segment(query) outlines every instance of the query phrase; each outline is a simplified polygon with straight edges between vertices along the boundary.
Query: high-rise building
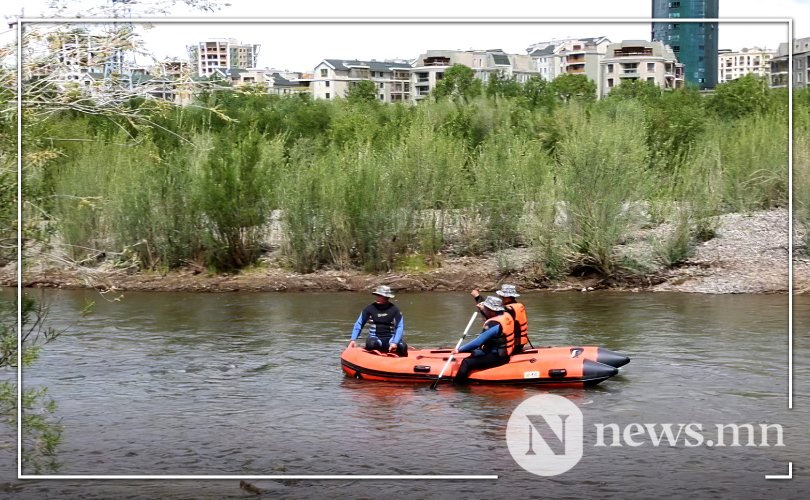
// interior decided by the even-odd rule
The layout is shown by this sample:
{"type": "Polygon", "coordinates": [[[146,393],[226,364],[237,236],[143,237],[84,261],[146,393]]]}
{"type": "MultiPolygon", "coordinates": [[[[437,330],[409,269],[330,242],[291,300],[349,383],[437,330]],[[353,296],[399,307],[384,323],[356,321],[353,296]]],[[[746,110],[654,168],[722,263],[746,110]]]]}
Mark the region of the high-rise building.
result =
{"type": "Polygon", "coordinates": [[[672,21],[652,23],[652,41],[661,41],[670,46],[678,59],[684,66],[686,84],[696,86],[701,89],[711,89],[716,86],[718,74],[718,23],[679,22],[680,19],[717,18],[719,14],[719,0],[652,0],[652,17],[660,19],[668,18],[672,21]]]}
{"type": "Polygon", "coordinates": [[[230,68],[248,69],[256,67],[260,44],[244,44],[234,39],[209,39],[187,47],[189,58],[193,73],[201,77],[210,77],[218,70],[226,70],[230,68]]]}

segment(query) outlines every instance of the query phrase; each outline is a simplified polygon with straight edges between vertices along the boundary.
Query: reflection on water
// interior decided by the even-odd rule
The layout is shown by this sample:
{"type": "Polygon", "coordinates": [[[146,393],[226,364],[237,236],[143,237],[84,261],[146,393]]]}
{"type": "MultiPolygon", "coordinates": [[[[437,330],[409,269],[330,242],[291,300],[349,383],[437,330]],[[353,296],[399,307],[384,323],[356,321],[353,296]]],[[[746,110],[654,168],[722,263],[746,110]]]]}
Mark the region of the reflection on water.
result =
{"type": "MultiPolygon", "coordinates": [[[[59,456],[62,474],[497,474],[499,481],[252,481],[277,496],[295,498],[334,496],[420,498],[488,498],[519,489],[553,497],[616,496],[658,496],[661,491],[678,491],[681,496],[794,496],[809,484],[800,477],[810,446],[805,432],[808,367],[802,356],[796,357],[796,409],[786,412],[787,296],[588,293],[525,294],[534,345],[597,344],[630,355],[633,360],[619,375],[594,388],[553,390],[581,407],[586,421],[584,458],[575,468],[561,476],[543,479],[523,471],[511,459],[503,436],[512,409],[540,388],[440,385],[436,392],[423,385],[379,383],[344,378],[338,356],[348,342],[352,324],[370,294],[236,294],[128,293],[120,304],[98,300],[92,291],[54,294],[50,321],[67,332],[24,374],[25,385],[45,385],[58,402],[65,433],[59,456]],[[594,423],[668,423],[779,423],[785,427],[785,448],[593,447],[594,423]],[[790,483],[765,482],[764,474],[782,474],[792,459],[797,477],[790,483]],[[94,312],[84,319],[79,313],[88,297],[98,302],[94,312]]],[[[243,498],[237,481],[76,483],[67,481],[25,483],[21,497],[156,498],[243,498]]],[[[465,293],[400,294],[396,299],[405,316],[407,341],[415,347],[454,346],[468,320],[473,300],[465,293]]],[[[799,296],[795,305],[796,325],[806,325],[810,317],[810,300],[799,296]]],[[[796,336],[796,352],[807,349],[807,335],[796,336]]]]}

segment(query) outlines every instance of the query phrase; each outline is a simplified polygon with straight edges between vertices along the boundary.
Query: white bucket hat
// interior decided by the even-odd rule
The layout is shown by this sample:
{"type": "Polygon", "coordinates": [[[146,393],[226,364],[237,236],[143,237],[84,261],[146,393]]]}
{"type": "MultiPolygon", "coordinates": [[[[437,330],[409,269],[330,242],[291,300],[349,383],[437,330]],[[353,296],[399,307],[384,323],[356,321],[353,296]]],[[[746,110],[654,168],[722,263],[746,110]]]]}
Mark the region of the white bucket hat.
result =
{"type": "Polygon", "coordinates": [[[383,286],[378,286],[372,293],[373,295],[377,295],[389,298],[393,298],[395,296],[392,292],[391,288],[388,286],[383,286]]]}
{"type": "Polygon", "coordinates": [[[517,293],[515,285],[507,284],[503,284],[501,289],[495,292],[498,295],[504,297],[519,297],[521,296],[517,293]]]}
{"type": "Polygon", "coordinates": [[[493,311],[503,311],[505,310],[502,304],[502,300],[498,297],[492,296],[488,296],[481,304],[489,309],[493,311]]]}

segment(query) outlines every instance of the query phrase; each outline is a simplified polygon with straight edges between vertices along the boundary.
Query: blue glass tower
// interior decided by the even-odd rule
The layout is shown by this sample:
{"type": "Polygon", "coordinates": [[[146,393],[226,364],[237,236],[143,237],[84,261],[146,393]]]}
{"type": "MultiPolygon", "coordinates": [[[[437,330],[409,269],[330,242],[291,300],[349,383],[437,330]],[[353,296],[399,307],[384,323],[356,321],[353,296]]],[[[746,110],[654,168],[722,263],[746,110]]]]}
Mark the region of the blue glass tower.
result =
{"type": "Polygon", "coordinates": [[[680,63],[684,64],[685,81],[688,86],[695,86],[701,89],[711,89],[716,86],[718,77],[718,23],[679,22],[679,19],[694,18],[717,18],[719,14],[719,0],[652,0],[652,18],[670,18],[670,22],[652,22],[652,41],[661,41],[671,46],[680,63]]]}

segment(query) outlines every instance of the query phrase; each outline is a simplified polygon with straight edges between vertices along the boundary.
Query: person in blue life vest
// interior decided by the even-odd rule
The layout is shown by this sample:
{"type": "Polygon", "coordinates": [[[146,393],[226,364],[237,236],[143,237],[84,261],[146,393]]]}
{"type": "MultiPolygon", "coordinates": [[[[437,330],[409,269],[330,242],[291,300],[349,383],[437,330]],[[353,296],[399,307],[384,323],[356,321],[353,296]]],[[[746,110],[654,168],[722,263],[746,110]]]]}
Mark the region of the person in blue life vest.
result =
{"type": "MultiPolygon", "coordinates": [[[[528,346],[534,347],[528,337],[528,325],[526,309],[524,305],[516,300],[521,295],[517,293],[515,285],[509,284],[504,284],[495,293],[501,297],[503,301],[503,305],[507,312],[511,315],[515,322],[515,349],[513,354],[518,354],[529,348],[528,346]]],[[[470,292],[476,302],[479,303],[484,300],[477,288],[470,292]]]]}
{"type": "Polygon", "coordinates": [[[384,352],[395,352],[400,356],[407,356],[407,344],[403,341],[404,327],[404,319],[399,307],[389,300],[395,297],[390,287],[386,286],[379,286],[371,293],[376,296],[376,300],[363,309],[354,325],[349,345],[350,349],[356,346],[356,340],[359,336],[365,323],[369,323],[369,329],[365,347],[368,350],[376,350],[384,352]]]}
{"type": "Polygon", "coordinates": [[[506,312],[500,297],[490,296],[476,305],[485,319],[482,331],[477,338],[459,347],[453,354],[470,351],[471,355],[463,360],[453,380],[455,384],[464,384],[468,382],[471,371],[487,369],[508,363],[515,347],[514,320],[510,314],[506,312]]]}

